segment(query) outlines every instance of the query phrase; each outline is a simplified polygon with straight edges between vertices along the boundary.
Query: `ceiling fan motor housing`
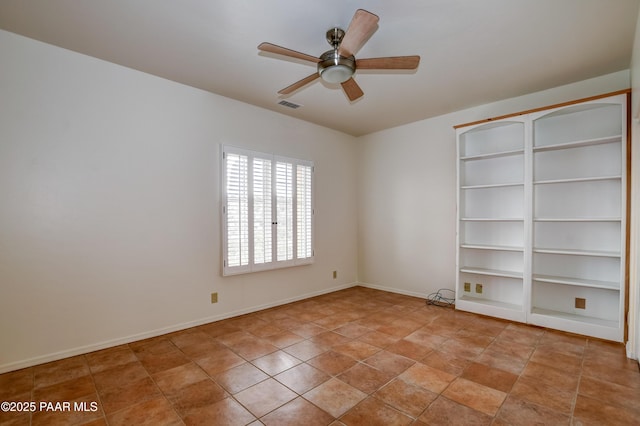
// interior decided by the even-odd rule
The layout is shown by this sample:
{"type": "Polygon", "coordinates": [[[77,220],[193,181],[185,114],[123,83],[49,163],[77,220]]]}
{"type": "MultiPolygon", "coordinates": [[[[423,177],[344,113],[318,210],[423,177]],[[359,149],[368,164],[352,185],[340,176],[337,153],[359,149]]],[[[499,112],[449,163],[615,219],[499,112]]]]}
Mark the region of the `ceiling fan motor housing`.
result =
{"type": "Polygon", "coordinates": [[[329,83],[342,83],[351,78],[355,71],[355,59],[354,55],[347,57],[342,56],[338,53],[338,49],[346,31],[336,27],[328,30],[326,34],[326,41],[334,48],[326,52],[321,55],[317,67],[318,73],[323,80],[329,83]]]}

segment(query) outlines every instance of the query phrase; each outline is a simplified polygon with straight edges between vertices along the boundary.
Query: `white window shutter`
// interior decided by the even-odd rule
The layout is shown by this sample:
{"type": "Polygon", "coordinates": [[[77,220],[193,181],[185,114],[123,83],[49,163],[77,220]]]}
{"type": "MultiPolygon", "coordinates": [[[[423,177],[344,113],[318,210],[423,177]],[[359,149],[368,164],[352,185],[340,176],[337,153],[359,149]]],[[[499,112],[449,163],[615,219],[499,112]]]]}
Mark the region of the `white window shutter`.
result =
{"type": "Polygon", "coordinates": [[[229,275],[296,265],[313,262],[313,162],[276,156],[227,146],[222,146],[223,214],[223,275],[229,275]]]}
{"type": "Polygon", "coordinates": [[[249,199],[248,176],[248,156],[230,153],[226,153],[226,206],[225,210],[226,222],[226,268],[244,266],[249,264],[249,199]]]}
{"type": "Polygon", "coordinates": [[[272,160],[261,158],[253,158],[253,204],[254,230],[253,234],[254,252],[254,264],[267,264],[272,262],[273,227],[272,212],[272,160]]]}
{"type": "Polygon", "coordinates": [[[297,204],[297,257],[299,260],[310,259],[313,257],[313,248],[312,244],[313,236],[312,232],[313,218],[312,191],[312,178],[313,168],[309,165],[297,164],[296,182],[297,196],[296,202],[297,204]]]}
{"type": "Polygon", "coordinates": [[[276,164],[276,188],[277,236],[277,261],[281,262],[293,259],[293,164],[279,161],[276,164]]]}

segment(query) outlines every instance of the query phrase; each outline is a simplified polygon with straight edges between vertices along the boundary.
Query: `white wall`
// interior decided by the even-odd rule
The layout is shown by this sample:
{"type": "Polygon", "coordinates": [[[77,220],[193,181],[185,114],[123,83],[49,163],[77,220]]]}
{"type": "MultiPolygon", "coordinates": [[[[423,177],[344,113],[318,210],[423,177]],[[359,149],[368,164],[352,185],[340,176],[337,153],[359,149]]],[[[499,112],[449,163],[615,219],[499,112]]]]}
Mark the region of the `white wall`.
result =
{"type": "Polygon", "coordinates": [[[359,210],[358,228],[359,254],[359,280],[364,285],[412,295],[425,296],[442,288],[454,289],[455,280],[456,183],[455,154],[455,125],[517,112],[629,88],[630,78],[628,70],[605,76],[457,112],[364,136],[359,139],[359,156],[360,160],[358,176],[359,210]]]}
{"type": "Polygon", "coordinates": [[[0,372],[165,332],[352,285],[357,281],[356,139],[351,136],[9,33],[0,30],[0,296],[0,372]],[[316,161],[316,261],[313,265],[225,278],[221,277],[219,147],[222,143],[316,161]],[[219,304],[210,304],[210,292],[219,292],[219,304]],[[332,278],[332,270],[338,270],[338,280],[332,278]]]}

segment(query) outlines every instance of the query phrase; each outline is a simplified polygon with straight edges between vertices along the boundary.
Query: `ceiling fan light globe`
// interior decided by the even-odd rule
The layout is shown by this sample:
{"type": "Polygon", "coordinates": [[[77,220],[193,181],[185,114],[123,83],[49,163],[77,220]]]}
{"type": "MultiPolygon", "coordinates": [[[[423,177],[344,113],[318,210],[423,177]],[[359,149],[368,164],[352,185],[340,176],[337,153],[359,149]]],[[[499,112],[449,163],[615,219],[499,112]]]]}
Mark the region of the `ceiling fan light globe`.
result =
{"type": "Polygon", "coordinates": [[[342,83],[348,80],[352,77],[353,73],[353,69],[345,65],[334,65],[327,68],[323,69],[320,73],[321,78],[328,83],[336,84],[337,83],[342,83]]]}

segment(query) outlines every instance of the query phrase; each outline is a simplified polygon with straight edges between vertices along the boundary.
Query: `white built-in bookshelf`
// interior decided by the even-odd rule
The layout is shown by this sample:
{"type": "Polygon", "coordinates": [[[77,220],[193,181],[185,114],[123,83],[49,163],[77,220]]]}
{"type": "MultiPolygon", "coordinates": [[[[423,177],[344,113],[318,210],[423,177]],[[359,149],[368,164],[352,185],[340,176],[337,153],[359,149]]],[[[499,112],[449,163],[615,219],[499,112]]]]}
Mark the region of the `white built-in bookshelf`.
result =
{"type": "Polygon", "coordinates": [[[627,94],[619,94],[475,124],[457,126],[458,176],[458,204],[456,308],[463,310],[621,342],[624,328],[627,167],[627,94]]]}

